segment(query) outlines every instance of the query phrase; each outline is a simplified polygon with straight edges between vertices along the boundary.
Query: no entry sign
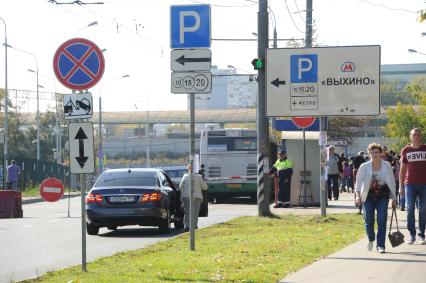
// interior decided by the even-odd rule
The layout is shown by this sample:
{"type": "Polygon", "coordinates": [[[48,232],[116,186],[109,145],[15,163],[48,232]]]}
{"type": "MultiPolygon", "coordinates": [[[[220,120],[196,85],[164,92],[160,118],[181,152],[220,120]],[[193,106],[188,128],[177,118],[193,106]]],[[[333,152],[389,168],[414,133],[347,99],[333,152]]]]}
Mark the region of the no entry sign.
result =
{"type": "Polygon", "coordinates": [[[315,121],[315,117],[293,117],[292,120],[295,125],[301,128],[307,128],[311,126],[315,121]]]}
{"type": "Polygon", "coordinates": [[[86,90],[95,85],[101,78],[103,74],[105,64],[103,54],[99,47],[89,40],[81,38],[74,38],[63,43],[57,50],[54,56],[53,65],[55,74],[59,81],[65,86],[73,90],[86,90]]]}
{"type": "Polygon", "coordinates": [[[64,186],[61,181],[55,178],[46,178],[40,185],[40,194],[43,199],[50,202],[55,202],[59,200],[62,196],[64,192],[64,186]]]}

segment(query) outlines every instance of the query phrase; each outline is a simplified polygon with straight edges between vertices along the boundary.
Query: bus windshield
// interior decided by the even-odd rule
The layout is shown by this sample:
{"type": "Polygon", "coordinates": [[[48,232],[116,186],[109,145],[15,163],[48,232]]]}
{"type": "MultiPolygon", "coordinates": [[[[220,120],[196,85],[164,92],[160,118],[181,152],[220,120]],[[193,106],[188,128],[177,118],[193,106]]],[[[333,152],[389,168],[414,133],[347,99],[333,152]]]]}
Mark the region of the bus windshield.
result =
{"type": "Polygon", "coordinates": [[[209,152],[228,151],[256,151],[257,147],[257,141],[256,137],[209,137],[208,140],[208,148],[207,148],[209,152]]]}

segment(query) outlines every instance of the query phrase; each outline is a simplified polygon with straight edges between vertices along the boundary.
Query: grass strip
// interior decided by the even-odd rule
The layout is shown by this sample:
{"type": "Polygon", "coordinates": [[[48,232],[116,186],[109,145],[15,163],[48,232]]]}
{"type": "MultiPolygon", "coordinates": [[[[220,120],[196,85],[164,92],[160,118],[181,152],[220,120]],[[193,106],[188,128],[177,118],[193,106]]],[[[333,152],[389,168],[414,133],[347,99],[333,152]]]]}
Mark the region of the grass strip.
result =
{"type": "Polygon", "coordinates": [[[125,252],[99,259],[87,264],[87,273],[81,272],[81,266],[76,266],[58,271],[48,273],[41,277],[26,282],[174,282],[276,282],[291,273],[360,239],[364,236],[364,232],[362,216],[355,214],[338,214],[323,218],[319,216],[302,216],[288,215],[270,218],[262,217],[244,217],[196,231],[196,251],[189,251],[189,232],[167,241],[138,250],[125,252]]]}

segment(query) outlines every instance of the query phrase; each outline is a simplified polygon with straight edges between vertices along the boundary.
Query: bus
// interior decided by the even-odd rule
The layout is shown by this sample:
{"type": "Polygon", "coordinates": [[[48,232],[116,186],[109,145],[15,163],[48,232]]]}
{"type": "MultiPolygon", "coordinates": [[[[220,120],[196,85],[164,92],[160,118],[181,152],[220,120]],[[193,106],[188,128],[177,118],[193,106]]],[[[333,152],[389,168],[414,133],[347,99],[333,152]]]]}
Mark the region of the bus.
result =
{"type": "Polygon", "coordinates": [[[209,201],[216,199],[217,202],[226,198],[240,196],[248,196],[255,200],[257,199],[257,165],[256,161],[257,149],[257,137],[256,130],[242,129],[209,129],[201,131],[200,144],[199,166],[204,174],[208,187],[209,201]]]}

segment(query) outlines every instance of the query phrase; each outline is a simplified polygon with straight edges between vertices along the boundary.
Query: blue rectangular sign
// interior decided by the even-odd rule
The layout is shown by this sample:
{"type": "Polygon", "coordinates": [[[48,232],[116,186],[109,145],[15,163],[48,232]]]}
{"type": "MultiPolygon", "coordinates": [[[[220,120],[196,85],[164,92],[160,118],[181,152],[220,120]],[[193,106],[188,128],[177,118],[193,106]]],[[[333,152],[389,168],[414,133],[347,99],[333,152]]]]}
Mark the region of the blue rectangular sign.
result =
{"type": "MultiPolygon", "coordinates": [[[[298,127],[294,124],[292,120],[287,120],[273,119],[272,123],[272,127],[274,130],[281,131],[302,131],[302,129],[298,127]]],[[[304,130],[308,131],[319,131],[319,119],[315,119],[315,122],[309,127],[304,130]]]]}
{"type": "Polygon", "coordinates": [[[171,49],[182,48],[211,48],[211,12],[210,5],[174,5],[170,7],[171,49]]]}
{"type": "Polygon", "coordinates": [[[290,63],[291,83],[314,83],[318,81],[318,56],[315,54],[305,54],[301,55],[290,55],[290,63]]]}

